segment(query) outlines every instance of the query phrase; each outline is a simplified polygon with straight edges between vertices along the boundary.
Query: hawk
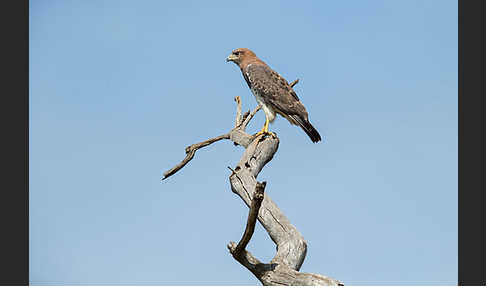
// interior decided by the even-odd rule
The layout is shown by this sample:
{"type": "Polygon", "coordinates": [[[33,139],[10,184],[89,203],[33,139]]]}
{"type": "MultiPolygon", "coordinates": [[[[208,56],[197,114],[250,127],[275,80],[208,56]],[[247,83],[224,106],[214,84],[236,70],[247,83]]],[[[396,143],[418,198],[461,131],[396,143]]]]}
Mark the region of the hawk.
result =
{"type": "Polygon", "coordinates": [[[312,126],[308,119],[308,113],[293,89],[285,79],[279,74],[273,70],[264,62],[257,57],[254,52],[246,48],[239,48],[234,50],[226,59],[227,62],[233,62],[239,66],[244,78],[257,101],[262,106],[266,119],[263,129],[256,134],[271,134],[268,130],[269,123],[274,121],[277,113],[288,120],[293,125],[297,125],[301,127],[314,143],[321,141],[321,137],[317,130],[312,126]]]}

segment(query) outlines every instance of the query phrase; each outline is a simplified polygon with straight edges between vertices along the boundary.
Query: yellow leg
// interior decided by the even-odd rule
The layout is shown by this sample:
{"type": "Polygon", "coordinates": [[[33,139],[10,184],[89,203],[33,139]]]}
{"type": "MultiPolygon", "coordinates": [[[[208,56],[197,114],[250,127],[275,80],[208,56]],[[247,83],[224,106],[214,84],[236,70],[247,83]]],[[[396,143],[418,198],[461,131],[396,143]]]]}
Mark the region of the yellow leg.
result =
{"type": "Polygon", "coordinates": [[[269,134],[273,136],[275,136],[275,134],[271,132],[268,132],[269,122],[269,120],[267,116],[265,114],[265,123],[263,127],[260,131],[255,134],[255,136],[258,136],[262,134],[269,134]]]}

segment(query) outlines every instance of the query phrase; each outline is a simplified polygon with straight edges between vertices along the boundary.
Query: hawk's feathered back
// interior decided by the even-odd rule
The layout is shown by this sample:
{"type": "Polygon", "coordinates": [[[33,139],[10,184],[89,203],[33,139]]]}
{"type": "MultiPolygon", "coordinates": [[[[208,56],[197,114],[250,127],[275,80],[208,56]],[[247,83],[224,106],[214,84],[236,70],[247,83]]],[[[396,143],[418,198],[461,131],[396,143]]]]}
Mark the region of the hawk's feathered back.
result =
{"type": "Polygon", "coordinates": [[[313,142],[321,141],[321,137],[317,130],[312,126],[308,119],[308,114],[304,106],[295,92],[286,80],[279,74],[273,70],[256,56],[253,52],[247,49],[238,49],[232,52],[238,56],[237,60],[234,60],[239,66],[246,81],[249,87],[255,96],[257,100],[262,106],[269,120],[273,122],[276,112],[286,118],[291,124],[298,125],[303,129],[313,142]]]}

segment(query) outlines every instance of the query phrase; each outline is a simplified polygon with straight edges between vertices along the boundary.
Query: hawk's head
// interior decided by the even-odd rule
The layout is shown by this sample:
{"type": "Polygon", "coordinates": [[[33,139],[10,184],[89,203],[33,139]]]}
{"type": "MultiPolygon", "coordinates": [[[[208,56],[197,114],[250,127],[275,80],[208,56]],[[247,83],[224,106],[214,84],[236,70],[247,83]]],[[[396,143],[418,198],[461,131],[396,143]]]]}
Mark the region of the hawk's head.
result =
{"type": "Polygon", "coordinates": [[[250,59],[256,58],[256,57],[255,53],[250,50],[246,48],[239,48],[232,51],[232,52],[226,59],[227,62],[231,61],[238,65],[239,65],[243,62],[250,59]]]}

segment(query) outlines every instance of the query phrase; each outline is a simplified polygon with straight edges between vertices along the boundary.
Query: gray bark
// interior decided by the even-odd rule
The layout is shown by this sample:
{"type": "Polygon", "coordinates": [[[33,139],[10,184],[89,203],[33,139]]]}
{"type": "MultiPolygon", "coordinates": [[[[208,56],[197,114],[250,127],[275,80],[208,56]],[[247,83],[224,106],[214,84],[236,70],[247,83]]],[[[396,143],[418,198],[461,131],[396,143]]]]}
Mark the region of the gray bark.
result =
{"type": "Polygon", "coordinates": [[[245,231],[239,243],[230,242],[227,246],[233,257],[256,276],[265,286],[279,286],[283,285],[302,286],[343,286],[344,284],[332,278],[317,274],[299,272],[307,252],[307,244],[303,237],[272,200],[268,194],[264,194],[266,182],[261,183],[257,182],[257,176],[266,164],[271,160],[278,149],[279,139],[274,135],[265,135],[253,136],[246,133],[245,129],[250,120],[261,107],[257,107],[254,111],[241,115],[241,103],[239,97],[235,98],[238,105],[235,126],[229,133],[186,147],[186,158],[180,163],[165,173],[163,179],[172,175],[183,167],[191,160],[198,149],[220,140],[227,139],[233,141],[235,145],[245,146],[245,151],[235,168],[229,178],[232,191],[239,196],[250,209],[245,231]],[[260,222],[278,248],[275,255],[269,263],[261,262],[245,249],[253,234],[256,220],[260,222]]]}
{"type": "MultiPolygon", "coordinates": [[[[344,284],[334,279],[322,275],[309,273],[301,273],[299,270],[305,258],[307,250],[307,245],[303,237],[272,200],[266,193],[257,215],[258,220],[263,226],[277,247],[276,256],[268,263],[262,263],[249,252],[244,250],[236,257],[236,243],[230,242],[228,247],[234,258],[249,270],[266,286],[288,285],[303,286],[319,285],[324,286],[336,286],[344,284]]],[[[232,191],[240,197],[247,206],[251,207],[257,188],[257,176],[264,166],[272,159],[278,148],[279,141],[277,137],[272,136],[259,137],[251,141],[229,179],[232,191]]]]}

